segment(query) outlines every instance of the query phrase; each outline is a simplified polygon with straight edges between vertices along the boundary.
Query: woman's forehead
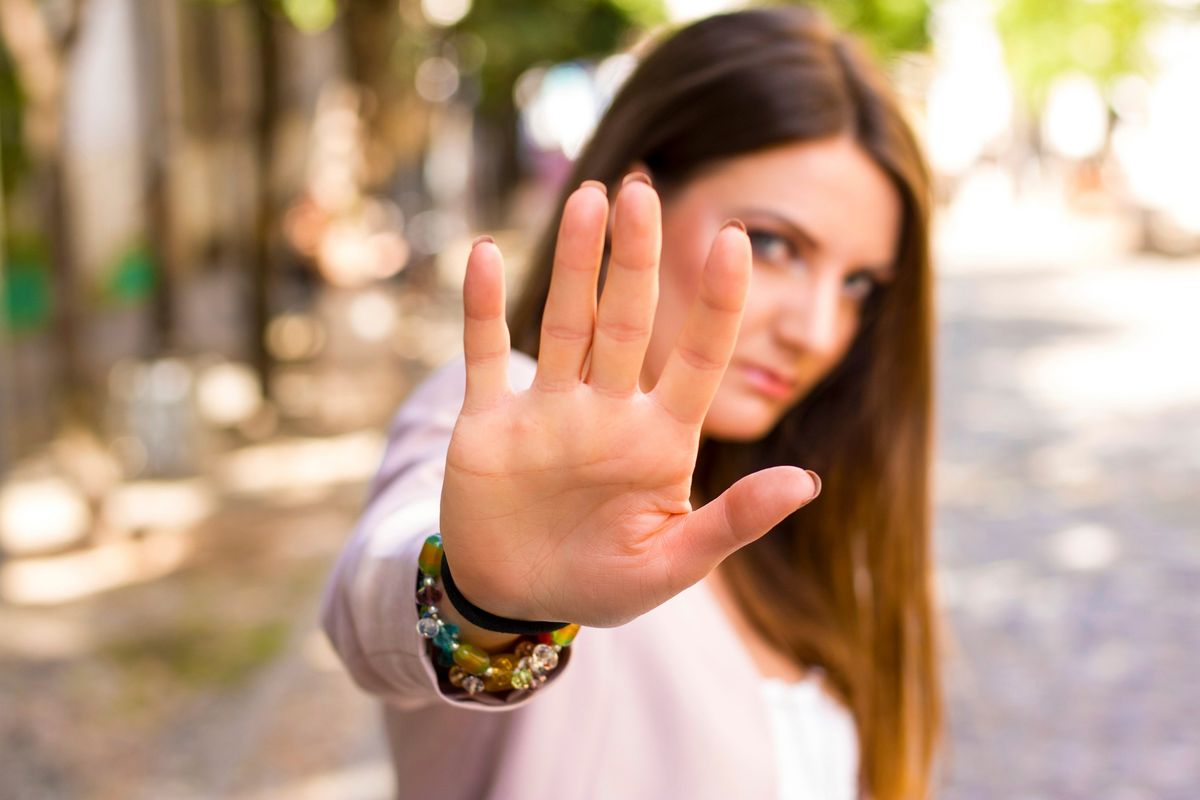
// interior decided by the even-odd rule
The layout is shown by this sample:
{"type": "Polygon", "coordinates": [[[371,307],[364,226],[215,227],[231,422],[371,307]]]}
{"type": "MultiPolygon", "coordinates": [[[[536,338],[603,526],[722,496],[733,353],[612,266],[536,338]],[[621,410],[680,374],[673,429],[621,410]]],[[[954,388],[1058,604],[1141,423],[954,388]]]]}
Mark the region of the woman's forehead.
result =
{"type": "Polygon", "coordinates": [[[680,198],[687,205],[717,205],[725,215],[754,211],[795,223],[821,245],[856,264],[887,264],[893,260],[902,216],[901,200],[890,178],[856,142],[847,136],[788,144],[728,159],[697,175],[680,198]]]}

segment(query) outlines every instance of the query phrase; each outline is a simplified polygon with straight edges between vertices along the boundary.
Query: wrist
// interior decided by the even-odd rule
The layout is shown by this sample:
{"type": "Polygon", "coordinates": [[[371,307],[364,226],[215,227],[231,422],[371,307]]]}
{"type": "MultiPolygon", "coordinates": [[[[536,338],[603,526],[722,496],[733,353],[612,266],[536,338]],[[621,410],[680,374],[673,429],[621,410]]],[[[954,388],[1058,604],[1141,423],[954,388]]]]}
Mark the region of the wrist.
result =
{"type": "Polygon", "coordinates": [[[512,644],[521,638],[521,634],[513,634],[494,631],[478,627],[464,618],[443,591],[443,596],[439,606],[441,616],[446,621],[458,626],[460,639],[489,652],[501,652],[509,649],[512,644]]]}
{"type": "MultiPolygon", "coordinates": [[[[488,652],[485,647],[461,638],[459,625],[443,617],[443,608],[451,615],[462,614],[447,601],[438,585],[441,567],[445,566],[440,535],[435,533],[426,538],[419,555],[415,597],[418,607],[417,633],[426,640],[429,654],[440,666],[448,668],[447,681],[474,696],[481,692],[508,691],[506,702],[544,684],[559,662],[559,653],[570,646],[579,629],[577,624],[566,625],[533,639],[488,629],[477,631],[481,635],[498,635],[508,640],[513,652],[488,652]]],[[[505,650],[504,643],[483,640],[505,650]]]]}

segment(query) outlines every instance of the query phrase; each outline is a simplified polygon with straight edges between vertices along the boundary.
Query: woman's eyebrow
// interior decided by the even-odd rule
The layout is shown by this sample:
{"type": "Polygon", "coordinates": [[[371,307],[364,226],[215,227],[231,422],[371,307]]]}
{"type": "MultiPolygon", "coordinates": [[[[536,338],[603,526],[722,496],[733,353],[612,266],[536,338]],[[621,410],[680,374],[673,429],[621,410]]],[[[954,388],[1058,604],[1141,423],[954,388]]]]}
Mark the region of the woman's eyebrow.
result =
{"type": "Polygon", "coordinates": [[[822,249],[821,243],[815,236],[798,222],[791,219],[778,212],[769,209],[752,207],[737,210],[734,215],[740,218],[744,215],[767,216],[789,230],[792,235],[803,241],[805,245],[811,249],[818,250],[822,249]]]}
{"type": "MultiPolygon", "coordinates": [[[[755,207],[746,207],[735,212],[734,216],[764,216],[773,220],[778,224],[788,229],[791,234],[802,241],[810,249],[817,251],[822,250],[822,244],[813,234],[800,223],[780,213],[770,209],[755,207]]],[[[877,274],[878,278],[883,281],[888,281],[895,278],[894,266],[888,262],[884,264],[865,264],[860,268],[877,274]]]]}

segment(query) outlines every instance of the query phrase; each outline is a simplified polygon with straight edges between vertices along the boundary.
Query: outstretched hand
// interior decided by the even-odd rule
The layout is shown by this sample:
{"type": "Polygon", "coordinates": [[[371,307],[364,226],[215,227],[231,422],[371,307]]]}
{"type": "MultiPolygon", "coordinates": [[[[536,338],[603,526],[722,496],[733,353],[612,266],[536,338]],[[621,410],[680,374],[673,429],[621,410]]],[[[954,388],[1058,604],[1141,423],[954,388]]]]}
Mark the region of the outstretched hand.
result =
{"type": "Polygon", "coordinates": [[[620,625],[648,611],[705,577],[728,555],[761,536],[816,495],[817,487],[803,469],[783,465],[747,475],[705,506],[693,510],[689,498],[702,425],[729,362],[740,325],[752,267],[749,239],[740,223],[731,220],[714,237],[698,296],[654,387],[644,392],[639,385],[657,306],[661,218],[660,200],[648,181],[627,179],[617,196],[606,285],[597,309],[596,292],[610,208],[602,185],[587,181],[568,198],[561,221],[533,384],[519,393],[509,385],[510,335],[505,319],[505,284],[500,250],[486,238],[472,248],[464,284],[466,395],[449,447],[441,503],[441,533],[457,584],[466,598],[494,614],[521,619],[564,620],[598,628],[620,625]]]}

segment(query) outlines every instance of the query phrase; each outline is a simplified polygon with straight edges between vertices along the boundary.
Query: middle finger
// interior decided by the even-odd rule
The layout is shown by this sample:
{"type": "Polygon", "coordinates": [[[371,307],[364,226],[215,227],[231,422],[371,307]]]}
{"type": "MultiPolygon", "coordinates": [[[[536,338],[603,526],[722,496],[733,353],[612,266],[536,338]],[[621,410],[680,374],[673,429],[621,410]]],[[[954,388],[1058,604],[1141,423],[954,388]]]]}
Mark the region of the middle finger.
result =
{"type": "Polygon", "coordinates": [[[644,174],[635,172],[627,177],[617,197],[609,266],[599,306],[592,346],[591,360],[586,383],[599,391],[624,397],[635,391],[651,335],[658,297],[658,269],[661,243],[661,207],[659,197],[644,174]]]}

